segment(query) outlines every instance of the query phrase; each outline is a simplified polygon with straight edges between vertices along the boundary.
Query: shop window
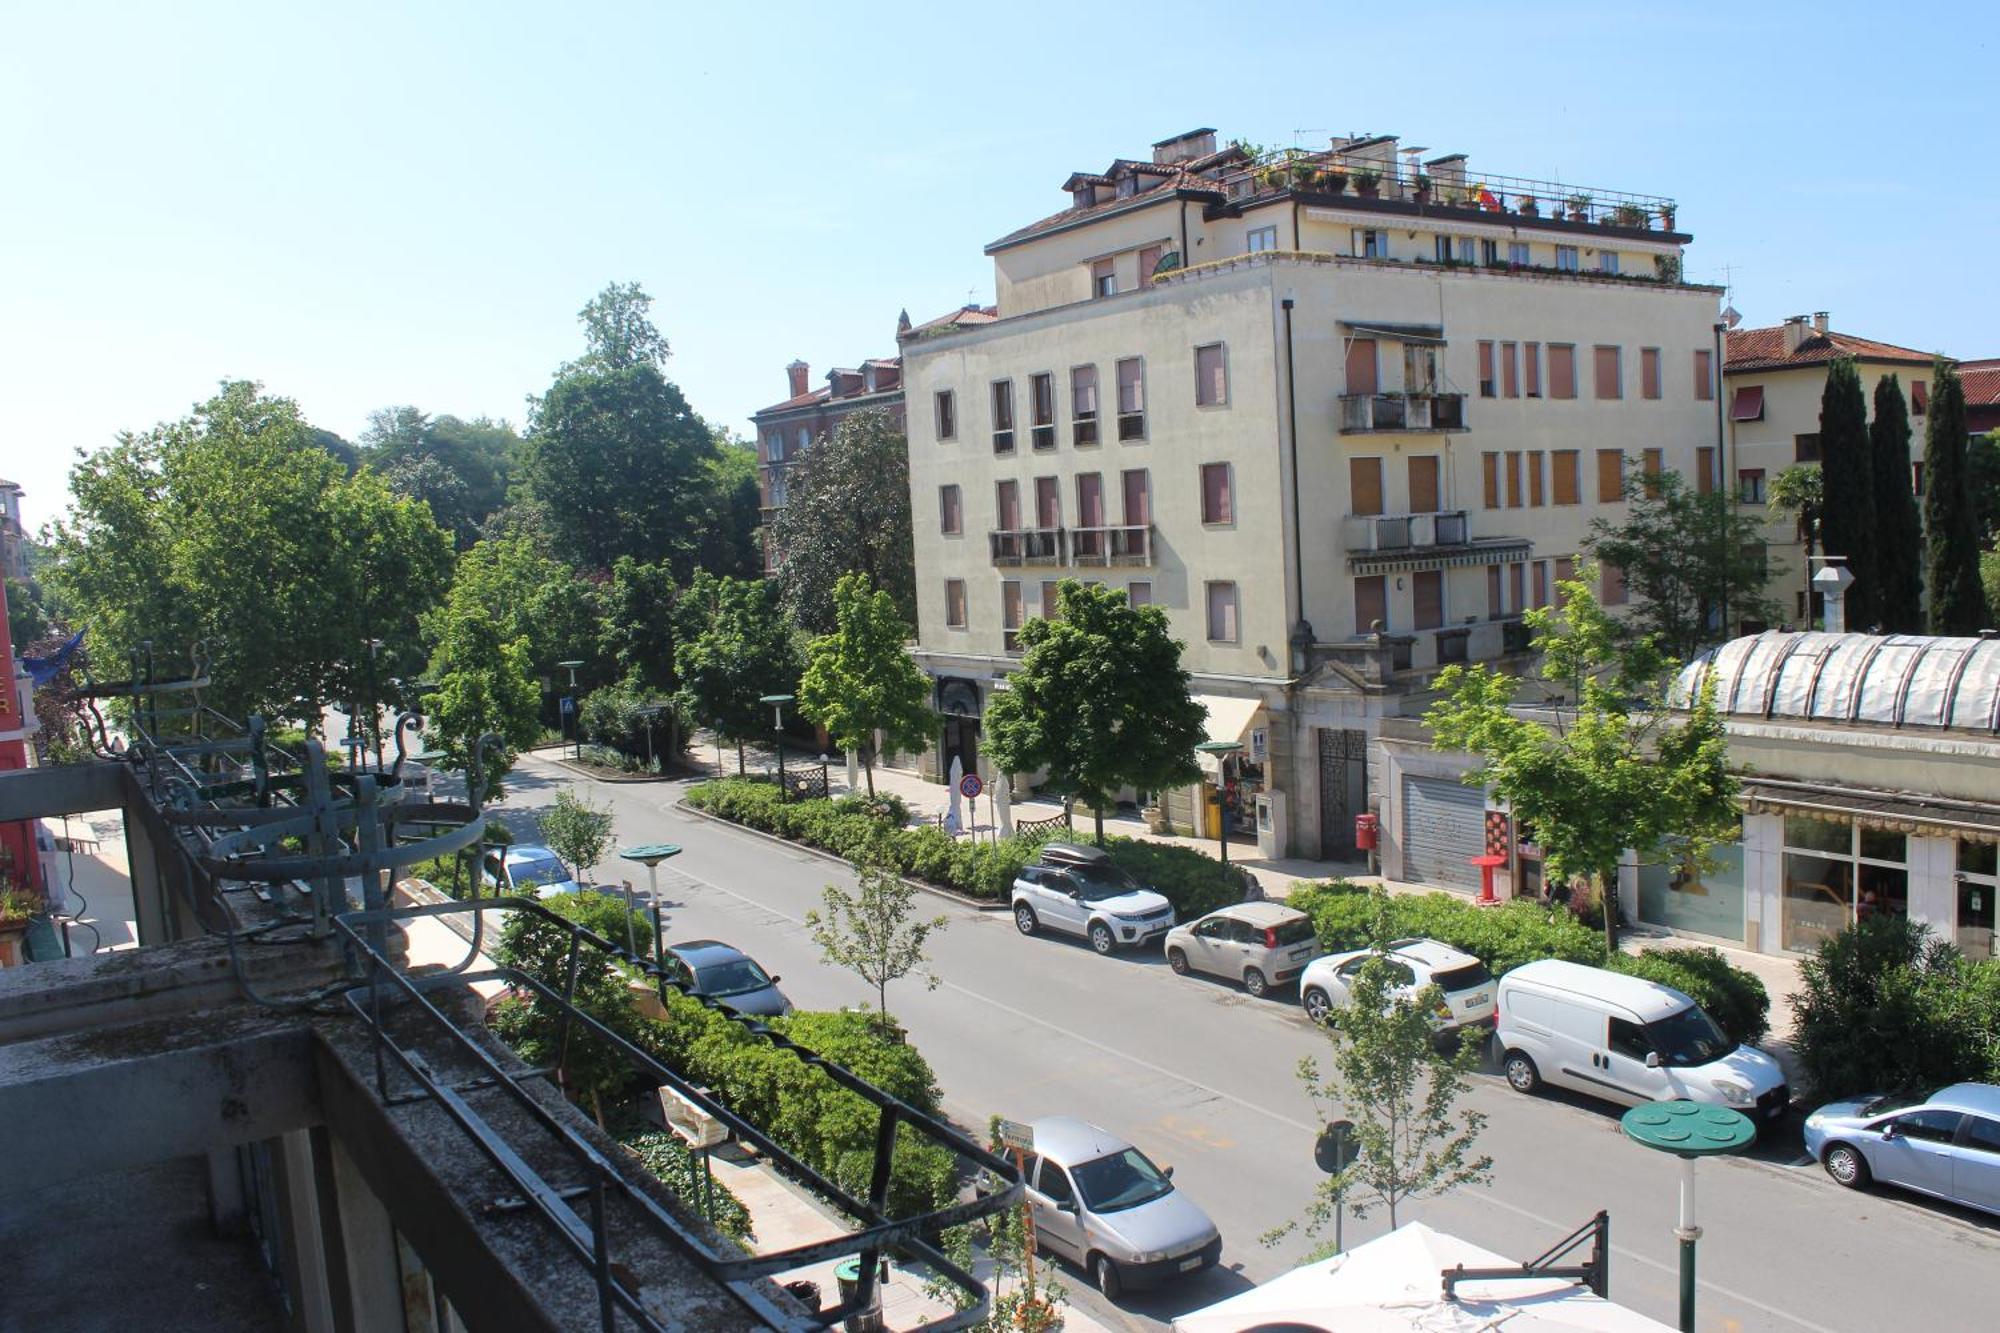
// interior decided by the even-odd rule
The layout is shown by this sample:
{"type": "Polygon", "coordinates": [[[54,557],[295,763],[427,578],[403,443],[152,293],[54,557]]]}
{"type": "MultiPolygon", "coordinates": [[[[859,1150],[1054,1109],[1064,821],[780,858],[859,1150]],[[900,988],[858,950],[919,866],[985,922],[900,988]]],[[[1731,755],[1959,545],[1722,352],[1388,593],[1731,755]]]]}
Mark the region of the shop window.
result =
{"type": "Polygon", "coordinates": [[[1712,848],[1707,857],[1716,867],[1709,873],[1691,864],[1678,865],[1667,863],[1638,867],[1639,920],[1673,929],[1739,943],[1745,938],[1744,852],[1739,842],[1712,848]]]}
{"type": "Polygon", "coordinates": [[[1990,959],[1996,957],[1995,942],[1995,899],[2000,890],[2000,875],[1996,875],[1996,855],[2000,850],[1995,844],[1960,841],[1956,858],[1958,865],[1955,940],[1961,952],[1971,959],[1990,959]]]}
{"type": "Polygon", "coordinates": [[[1789,816],[1784,820],[1783,913],[1783,948],[1807,952],[1857,921],[1874,916],[1906,916],[1908,900],[1907,839],[1902,833],[1856,827],[1852,822],[1789,816]]]}

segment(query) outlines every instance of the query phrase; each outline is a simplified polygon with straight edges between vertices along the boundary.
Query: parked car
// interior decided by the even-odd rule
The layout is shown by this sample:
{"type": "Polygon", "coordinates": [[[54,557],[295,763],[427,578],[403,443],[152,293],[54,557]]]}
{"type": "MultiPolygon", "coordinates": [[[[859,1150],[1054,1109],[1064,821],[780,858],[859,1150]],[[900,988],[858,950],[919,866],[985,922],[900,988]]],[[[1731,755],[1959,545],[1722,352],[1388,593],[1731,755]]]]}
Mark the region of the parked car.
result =
{"type": "Polygon", "coordinates": [[[767,973],[755,960],[734,947],[716,940],[692,940],[668,946],[667,953],[687,967],[695,994],[720,1000],[743,1014],[774,1017],[792,1013],[793,1005],[778,988],[779,977],[767,973]]]}
{"type": "Polygon", "coordinates": [[[1026,1193],[1038,1241],[1052,1252],[1079,1265],[1107,1298],[1116,1299],[1124,1290],[1155,1285],[1217,1264],[1222,1249],[1219,1231],[1204,1211],[1171,1183],[1172,1168],[1158,1167],[1132,1144],[1102,1128],[1075,1117],[1051,1115],[1031,1122],[1035,1151],[1025,1156],[1026,1193]]]}
{"type": "Polygon", "coordinates": [[[1760,1050],[1732,1042],[1709,1015],[1684,993],[1653,981],[1560,960],[1540,960],[1517,967],[1500,978],[1497,1033],[1505,1077],[1517,1091],[1532,1093],[1544,1082],[1628,1105],[1675,1098],[1722,1105],[1741,1111],[1761,1125],[1784,1116],[1790,1100],[1779,1062],[1760,1050]]]}
{"type": "Polygon", "coordinates": [[[1016,927],[1026,936],[1045,928],[1081,936],[1102,956],[1118,948],[1143,946],[1173,927],[1176,915],[1170,902],[1112,863],[1105,849],[1072,843],[1054,842],[1044,845],[1035,864],[1024,867],[1012,885],[1011,900],[1016,927]]]}
{"type": "Polygon", "coordinates": [[[1272,986],[1281,986],[1298,977],[1317,949],[1317,937],[1310,920],[1304,913],[1276,902],[1254,901],[1230,905],[1169,931],[1165,944],[1167,961],[1176,973],[1203,972],[1239,981],[1251,996],[1263,997],[1272,986]]]}
{"type": "MultiPolygon", "coordinates": [[[[1496,1010],[1494,978],[1480,959],[1430,939],[1401,939],[1386,945],[1387,961],[1395,975],[1394,995],[1413,996],[1428,985],[1436,985],[1443,994],[1432,1024],[1441,1032],[1492,1026],[1496,1010]]],[[[1301,1006],[1314,1022],[1325,1022],[1332,1009],[1348,1005],[1356,976],[1377,951],[1365,949],[1320,957],[1308,964],[1300,980],[1301,1006]]]]}
{"type": "Polygon", "coordinates": [[[1874,1181],[1909,1189],[2000,1216],[2000,1085],[1962,1083],[1943,1088],[1921,1103],[1880,1096],[1829,1103],[1806,1118],[1804,1136],[1806,1149],[1842,1185],[1859,1189],[1874,1181]]]}
{"type": "Polygon", "coordinates": [[[499,888],[503,894],[520,894],[532,890],[537,898],[546,899],[583,891],[562,859],[546,846],[525,843],[512,845],[487,854],[484,875],[485,885],[499,888]]]}

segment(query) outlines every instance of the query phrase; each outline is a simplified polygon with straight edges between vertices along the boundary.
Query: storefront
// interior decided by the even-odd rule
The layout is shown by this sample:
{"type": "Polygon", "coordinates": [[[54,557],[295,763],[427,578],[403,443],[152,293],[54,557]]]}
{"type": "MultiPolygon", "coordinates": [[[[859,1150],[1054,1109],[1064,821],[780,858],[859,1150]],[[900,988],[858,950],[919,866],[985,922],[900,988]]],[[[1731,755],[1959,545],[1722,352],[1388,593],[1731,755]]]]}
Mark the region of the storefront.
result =
{"type": "Polygon", "coordinates": [[[1223,755],[1199,751],[1196,756],[1204,775],[1200,790],[1205,807],[1196,825],[1206,837],[1218,836],[1218,818],[1225,823],[1231,837],[1254,839],[1257,834],[1257,796],[1269,789],[1271,763],[1269,718],[1259,698],[1197,694],[1194,700],[1206,708],[1206,741],[1237,744],[1241,748],[1223,755]]]}

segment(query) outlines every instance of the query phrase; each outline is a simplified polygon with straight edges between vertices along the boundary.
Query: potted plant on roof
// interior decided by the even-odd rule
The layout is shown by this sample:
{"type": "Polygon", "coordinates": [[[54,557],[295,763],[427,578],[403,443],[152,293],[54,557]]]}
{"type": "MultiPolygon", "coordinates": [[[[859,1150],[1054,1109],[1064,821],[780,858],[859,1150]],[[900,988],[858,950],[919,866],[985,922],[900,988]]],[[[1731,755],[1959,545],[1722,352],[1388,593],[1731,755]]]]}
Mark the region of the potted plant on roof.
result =
{"type": "Polygon", "coordinates": [[[1663,231],[1674,232],[1676,221],[1676,204],[1669,202],[1659,206],[1657,211],[1663,231]]]}
{"type": "Polygon", "coordinates": [[[1272,162],[1262,166],[1255,172],[1255,177],[1260,187],[1267,189],[1278,189],[1283,187],[1289,178],[1289,169],[1284,162],[1272,162]]]}
{"type": "Polygon", "coordinates": [[[1419,172],[1415,176],[1413,182],[1415,199],[1418,204],[1425,204],[1431,199],[1433,183],[1431,177],[1427,174],[1419,172]]]}
{"type": "Polygon", "coordinates": [[[1520,215],[1527,217],[1539,217],[1539,208],[1536,198],[1531,195],[1522,195],[1517,198],[1517,208],[1520,215]]]}
{"type": "Polygon", "coordinates": [[[0,868],[0,966],[14,966],[22,962],[21,943],[41,905],[36,897],[14,887],[11,874],[0,868]]]}
{"type": "Polygon", "coordinates": [[[1321,174],[1322,188],[1328,193],[1336,196],[1344,194],[1349,179],[1346,174],[1336,169],[1328,169],[1321,174]]]}
{"type": "Polygon", "coordinates": [[[1649,216],[1647,210],[1635,204],[1627,203],[1618,205],[1614,210],[1613,217],[1616,224],[1623,227],[1645,229],[1649,223],[1649,216]]]}
{"type": "Polygon", "coordinates": [[[1381,173],[1373,168],[1363,168],[1353,173],[1352,179],[1357,195],[1363,198],[1375,198],[1379,196],[1381,173]]]}
{"type": "Polygon", "coordinates": [[[1293,163],[1291,169],[1292,181],[1297,188],[1305,189],[1318,188],[1321,175],[1320,168],[1312,162],[1302,159],[1293,163]]]}
{"type": "Polygon", "coordinates": [[[1584,193],[1578,193],[1568,196],[1566,202],[1571,222],[1588,222],[1590,217],[1590,209],[1593,201],[1591,195],[1584,193]]]}

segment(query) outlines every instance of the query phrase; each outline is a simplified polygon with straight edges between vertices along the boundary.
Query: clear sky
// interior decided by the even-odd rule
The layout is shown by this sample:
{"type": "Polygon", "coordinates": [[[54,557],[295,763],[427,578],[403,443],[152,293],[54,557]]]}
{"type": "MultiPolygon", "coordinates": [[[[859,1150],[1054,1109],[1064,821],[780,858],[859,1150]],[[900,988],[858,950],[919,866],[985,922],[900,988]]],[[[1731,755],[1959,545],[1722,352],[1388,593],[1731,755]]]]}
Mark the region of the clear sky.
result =
{"type": "Polygon", "coordinates": [[[640,280],[674,349],[669,371],[701,414],[747,434],[747,414],[784,396],[783,366],[797,356],[823,369],[891,353],[898,310],[920,320],[993,292],[985,242],[1066,205],[1061,180],[1194,126],[1276,145],[1365,130],[1471,156],[1470,168],[1676,197],[1694,281],[1733,281],[1735,305],[1753,325],[1825,308],[1837,329],[1963,357],[2000,354],[2000,174],[1992,134],[1999,6],[1962,4],[1314,4],[624,4],[22,3],[0,7],[0,474],[25,485],[31,526],[57,512],[72,451],[182,413],[223,378],[249,377],[298,400],[314,422],[354,439],[377,406],[524,420],[525,401],[580,344],[574,312],[608,280],[640,280]]]}

